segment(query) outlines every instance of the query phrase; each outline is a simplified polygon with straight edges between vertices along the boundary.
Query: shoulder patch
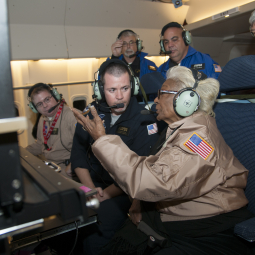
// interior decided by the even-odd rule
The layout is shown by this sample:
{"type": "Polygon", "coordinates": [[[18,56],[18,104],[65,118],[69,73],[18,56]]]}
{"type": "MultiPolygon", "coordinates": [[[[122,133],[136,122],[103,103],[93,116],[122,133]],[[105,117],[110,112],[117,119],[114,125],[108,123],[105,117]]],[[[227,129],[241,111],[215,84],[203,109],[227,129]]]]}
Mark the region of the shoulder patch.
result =
{"type": "Polygon", "coordinates": [[[184,144],[187,148],[193,152],[197,153],[200,157],[201,156],[205,161],[209,156],[214,150],[214,148],[201,137],[196,133],[194,132],[184,144]]]}
{"type": "Polygon", "coordinates": [[[222,70],[220,66],[221,65],[213,64],[214,68],[214,71],[217,72],[221,72],[222,70]]]}
{"type": "Polygon", "coordinates": [[[151,135],[159,132],[158,131],[157,123],[152,124],[148,125],[147,124],[148,135],[151,135]]]}
{"type": "Polygon", "coordinates": [[[156,67],[154,66],[149,65],[149,67],[148,65],[149,70],[156,71],[156,67]]]}

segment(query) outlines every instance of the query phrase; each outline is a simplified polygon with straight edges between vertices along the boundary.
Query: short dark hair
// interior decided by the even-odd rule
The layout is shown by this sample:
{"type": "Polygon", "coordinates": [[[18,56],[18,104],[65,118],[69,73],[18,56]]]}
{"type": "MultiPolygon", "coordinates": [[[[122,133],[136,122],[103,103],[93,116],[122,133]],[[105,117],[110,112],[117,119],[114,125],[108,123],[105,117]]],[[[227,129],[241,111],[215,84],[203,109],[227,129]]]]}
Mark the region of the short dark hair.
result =
{"type": "Polygon", "coordinates": [[[161,32],[161,36],[163,36],[165,32],[168,28],[174,27],[181,28],[183,31],[183,26],[180,24],[176,22],[171,22],[167,24],[162,28],[161,32]]]}
{"type": "Polygon", "coordinates": [[[43,91],[48,91],[51,95],[51,90],[52,86],[51,84],[39,83],[38,83],[34,85],[29,89],[28,93],[28,97],[32,99],[34,95],[38,94],[43,91]]]}
{"type": "Polygon", "coordinates": [[[128,73],[130,80],[130,82],[132,77],[130,71],[127,65],[122,61],[120,61],[124,63],[119,63],[113,62],[106,66],[106,67],[102,72],[100,75],[100,80],[101,80],[103,85],[105,84],[105,80],[104,77],[106,73],[107,73],[114,76],[115,77],[119,77],[124,74],[127,73],[128,73]]]}

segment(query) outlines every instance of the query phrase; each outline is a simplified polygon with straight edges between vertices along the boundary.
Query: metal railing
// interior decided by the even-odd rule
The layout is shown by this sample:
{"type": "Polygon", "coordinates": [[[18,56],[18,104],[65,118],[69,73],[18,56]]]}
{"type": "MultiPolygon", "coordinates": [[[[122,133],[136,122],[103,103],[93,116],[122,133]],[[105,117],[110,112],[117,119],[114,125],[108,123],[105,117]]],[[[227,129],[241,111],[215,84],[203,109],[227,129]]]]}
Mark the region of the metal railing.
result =
{"type": "MultiPolygon", "coordinates": [[[[49,83],[52,84],[53,87],[62,86],[75,85],[90,84],[95,81],[78,81],[76,82],[67,82],[53,83],[49,83]]],[[[13,90],[25,89],[29,89],[35,84],[27,84],[26,86],[18,87],[13,87],[13,90]]]]}

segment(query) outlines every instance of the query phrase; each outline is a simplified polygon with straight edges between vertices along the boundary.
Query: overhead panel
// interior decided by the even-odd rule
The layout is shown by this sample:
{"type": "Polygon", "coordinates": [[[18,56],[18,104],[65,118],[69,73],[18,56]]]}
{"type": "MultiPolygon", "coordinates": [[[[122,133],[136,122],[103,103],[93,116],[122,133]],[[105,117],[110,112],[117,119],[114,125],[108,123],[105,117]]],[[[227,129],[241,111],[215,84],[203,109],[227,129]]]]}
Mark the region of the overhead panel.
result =
{"type": "Polygon", "coordinates": [[[64,23],[65,15],[65,1],[61,0],[18,0],[8,0],[10,30],[11,46],[11,56],[12,60],[51,58],[68,58],[66,43],[64,23]]]}
{"type": "Polygon", "coordinates": [[[120,31],[127,28],[135,31],[143,41],[144,49],[150,55],[159,55],[159,36],[161,28],[169,22],[174,21],[183,23],[189,7],[185,5],[179,8],[174,8],[174,4],[148,1],[128,0],[52,0],[8,0],[9,7],[12,60],[32,59],[73,58],[98,57],[106,57],[111,55],[111,45],[115,40],[120,31]]]}

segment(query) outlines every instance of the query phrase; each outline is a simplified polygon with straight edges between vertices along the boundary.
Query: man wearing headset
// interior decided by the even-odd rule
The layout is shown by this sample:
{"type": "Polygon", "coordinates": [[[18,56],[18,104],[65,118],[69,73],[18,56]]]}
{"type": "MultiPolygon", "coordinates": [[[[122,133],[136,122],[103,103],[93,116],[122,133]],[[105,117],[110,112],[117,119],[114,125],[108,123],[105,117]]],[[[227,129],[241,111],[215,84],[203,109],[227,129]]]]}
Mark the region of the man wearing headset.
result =
{"type": "MultiPolygon", "coordinates": [[[[100,103],[94,102],[91,104],[95,106],[100,117],[104,122],[104,126],[107,134],[118,135],[129,148],[135,151],[139,155],[148,155],[151,147],[156,141],[158,137],[155,115],[141,115],[141,110],[144,110],[143,106],[138,104],[134,95],[138,94],[139,84],[139,79],[133,76],[129,67],[122,61],[118,59],[112,59],[104,62],[99,69],[100,80],[96,80],[93,85],[95,96],[100,103]]],[[[93,140],[86,130],[84,130],[80,124],[77,124],[72,147],[71,160],[72,170],[76,173],[80,180],[85,186],[96,189],[98,192],[97,197],[101,203],[97,211],[99,220],[102,224],[93,224],[86,228],[87,235],[84,241],[84,252],[91,255],[98,254],[100,247],[106,244],[127,217],[127,213],[131,205],[129,198],[115,182],[102,166],[91,151],[91,147],[93,140]]],[[[87,114],[91,119],[92,117],[91,113],[87,114]]]]}
{"type": "Polygon", "coordinates": [[[255,10],[254,10],[251,15],[249,19],[250,27],[250,31],[252,36],[255,37],[255,10]]]}
{"type": "Polygon", "coordinates": [[[148,53],[141,52],[143,48],[142,43],[137,34],[131,30],[127,29],[120,32],[117,38],[116,42],[113,43],[111,47],[112,52],[112,56],[111,59],[120,59],[124,61],[125,63],[130,65],[132,69],[135,76],[141,78],[144,74],[153,72],[157,71],[157,67],[154,62],[151,61],[145,58],[148,54],[148,53]]]}
{"type": "Polygon", "coordinates": [[[162,28],[161,35],[160,43],[161,53],[169,55],[169,59],[158,68],[158,70],[166,79],[166,73],[168,69],[176,65],[184,66],[189,68],[193,68],[203,72],[209,77],[217,79],[221,71],[221,67],[207,54],[199,52],[189,45],[192,41],[190,33],[183,28],[183,26],[176,22],[172,22],[167,24],[162,28]]]}
{"type": "Polygon", "coordinates": [[[40,156],[43,160],[51,161],[57,164],[61,167],[61,173],[66,176],[65,171],[66,166],[69,164],[74,132],[75,132],[76,119],[74,117],[70,108],[66,105],[62,99],[62,97],[51,84],[37,83],[29,89],[28,94],[29,106],[33,112],[42,114],[42,115],[39,121],[37,132],[37,140],[32,144],[25,148],[32,154],[36,156],[40,156]]]}

